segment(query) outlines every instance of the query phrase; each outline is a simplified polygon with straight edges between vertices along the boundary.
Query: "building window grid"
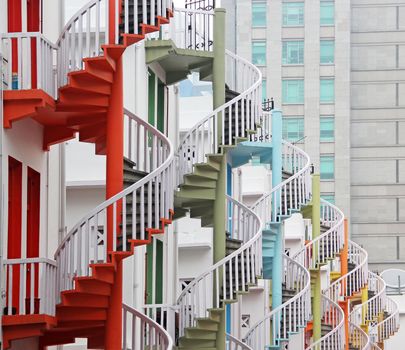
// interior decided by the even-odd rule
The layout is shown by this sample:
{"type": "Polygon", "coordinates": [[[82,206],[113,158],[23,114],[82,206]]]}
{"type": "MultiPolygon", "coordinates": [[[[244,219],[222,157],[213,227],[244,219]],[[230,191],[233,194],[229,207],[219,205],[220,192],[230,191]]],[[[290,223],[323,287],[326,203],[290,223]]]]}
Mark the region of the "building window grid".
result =
{"type": "Polygon", "coordinates": [[[259,27],[266,27],[267,22],[266,15],[267,17],[266,5],[267,5],[265,1],[253,1],[252,4],[252,27],[256,28],[259,27]]]}
{"type": "Polygon", "coordinates": [[[252,63],[259,66],[263,66],[266,65],[266,41],[253,41],[252,44],[252,63]]]}
{"type": "Polygon", "coordinates": [[[334,159],[334,155],[321,155],[320,158],[320,176],[321,180],[334,180],[335,163],[334,159]]]}
{"type": "Polygon", "coordinates": [[[323,103],[333,103],[335,99],[335,83],[334,78],[321,78],[320,81],[320,102],[323,103]]]}
{"type": "Polygon", "coordinates": [[[335,204],[335,194],[331,193],[326,193],[328,194],[324,193],[326,194],[321,194],[321,198],[332,204],[335,204]]]}
{"type": "Polygon", "coordinates": [[[285,2],[282,6],[282,22],[283,26],[303,26],[304,24],[304,2],[285,2]]]}
{"type": "Polygon", "coordinates": [[[333,142],[334,140],[334,117],[326,116],[324,117],[320,117],[320,141],[323,142],[333,142]]]}
{"type": "Polygon", "coordinates": [[[320,43],[320,63],[323,64],[333,64],[334,62],[335,44],[334,40],[321,40],[320,43]]]}
{"type": "Polygon", "coordinates": [[[333,26],[334,24],[335,18],[334,20],[335,12],[335,5],[333,1],[323,1],[321,0],[320,5],[320,25],[323,26],[333,26]]]}
{"type": "Polygon", "coordinates": [[[303,104],[304,102],[304,80],[302,79],[289,79],[287,80],[283,80],[282,83],[282,103],[285,104],[303,104]]]}
{"type": "Polygon", "coordinates": [[[284,139],[290,142],[296,142],[301,140],[302,141],[304,137],[304,117],[284,117],[283,120],[283,139],[284,139]]]}
{"type": "Polygon", "coordinates": [[[301,41],[295,40],[293,41],[283,41],[282,46],[282,63],[285,64],[289,64],[293,65],[302,64],[304,63],[304,41],[300,40],[301,41]]]}

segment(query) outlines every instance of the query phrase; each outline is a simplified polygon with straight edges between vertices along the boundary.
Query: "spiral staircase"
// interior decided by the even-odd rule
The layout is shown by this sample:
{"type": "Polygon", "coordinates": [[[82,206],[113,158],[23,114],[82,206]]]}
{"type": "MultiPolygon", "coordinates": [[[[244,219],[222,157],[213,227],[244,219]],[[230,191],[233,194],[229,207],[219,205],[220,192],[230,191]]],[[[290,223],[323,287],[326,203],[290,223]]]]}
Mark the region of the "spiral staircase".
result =
{"type": "MultiPolygon", "coordinates": [[[[114,146],[122,148],[123,189],[96,207],[75,225],[64,238],[54,256],[55,260],[39,258],[4,260],[4,267],[8,281],[13,281],[13,274],[21,276],[31,274],[30,282],[20,277],[20,284],[8,283],[5,310],[2,322],[5,350],[15,340],[30,337],[39,337],[39,348],[75,342],[75,338],[87,338],[89,348],[106,348],[105,335],[107,328],[114,328],[110,314],[115,291],[122,278],[122,260],[133,254],[135,247],[151,243],[153,234],[162,234],[173,219],[174,151],[170,140],[158,130],[126,109],[114,117],[122,128],[124,144],[114,146]],[[42,279],[34,278],[37,273],[42,279]]],[[[80,141],[93,143],[97,154],[106,154],[108,141],[107,125],[111,107],[117,100],[116,94],[122,87],[122,73],[121,56],[127,47],[147,38],[149,33],[156,32],[173,17],[171,1],[161,0],[140,1],[130,0],[92,0],[72,17],[63,30],[56,45],[50,44],[40,33],[12,33],[1,35],[3,54],[8,58],[4,85],[10,88],[4,92],[4,127],[9,128],[19,119],[32,118],[44,126],[43,147],[48,150],[50,145],[72,138],[78,133],[80,141]],[[35,39],[38,66],[32,67],[22,53],[21,45],[30,44],[35,39]],[[35,82],[24,79],[26,72],[20,69],[15,78],[11,69],[14,56],[11,52],[17,42],[19,66],[29,70],[29,76],[36,76],[35,82]],[[57,55],[55,80],[52,61],[55,51],[57,55]],[[18,84],[12,86],[12,80],[16,78],[18,84]],[[57,80],[57,94],[54,84],[57,80]]],[[[143,346],[172,348],[172,342],[166,331],[151,319],[126,305],[119,306],[118,314],[124,313],[123,348],[144,338],[143,346]],[[135,324],[141,321],[142,325],[139,329],[135,339],[135,324]]],[[[121,336],[117,334],[120,343],[121,336]]]]}

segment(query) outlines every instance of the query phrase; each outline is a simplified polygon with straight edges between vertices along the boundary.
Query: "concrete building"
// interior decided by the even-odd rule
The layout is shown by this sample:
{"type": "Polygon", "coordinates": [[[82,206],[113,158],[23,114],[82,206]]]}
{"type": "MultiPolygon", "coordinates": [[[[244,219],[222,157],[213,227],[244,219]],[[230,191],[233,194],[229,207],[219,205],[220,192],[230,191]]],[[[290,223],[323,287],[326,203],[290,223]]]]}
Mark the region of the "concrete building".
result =
{"type": "Polygon", "coordinates": [[[352,2],[351,65],[351,207],[352,237],[369,251],[371,263],[380,271],[390,267],[404,268],[405,262],[405,147],[405,2],[397,0],[390,1],[376,0],[356,0],[352,2]]]}
{"type": "Polygon", "coordinates": [[[400,1],[363,0],[334,2],[326,0],[293,1],[225,0],[221,3],[231,15],[227,24],[229,48],[257,64],[263,73],[263,98],[273,97],[276,105],[283,110],[284,122],[284,138],[293,141],[298,141],[311,157],[317,171],[321,172],[321,192],[324,197],[333,201],[350,216],[352,238],[369,250],[371,266],[380,270],[392,265],[404,266],[405,258],[401,252],[405,233],[404,218],[404,180],[401,170],[405,169],[402,129],[405,116],[405,85],[404,81],[405,55],[404,33],[405,25],[405,4],[400,1]]]}

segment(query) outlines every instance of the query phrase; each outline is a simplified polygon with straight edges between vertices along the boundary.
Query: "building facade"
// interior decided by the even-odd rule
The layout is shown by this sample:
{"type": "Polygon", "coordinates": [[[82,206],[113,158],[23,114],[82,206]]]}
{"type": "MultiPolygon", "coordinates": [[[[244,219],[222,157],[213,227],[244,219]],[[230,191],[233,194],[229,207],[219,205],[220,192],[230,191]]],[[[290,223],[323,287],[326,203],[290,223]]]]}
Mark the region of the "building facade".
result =
{"type": "Polygon", "coordinates": [[[401,248],[404,233],[401,167],[404,148],[401,131],[404,114],[402,85],[403,55],[404,6],[402,2],[371,1],[275,1],[224,1],[225,6],[233,15],[228,23],[228,46],[245,57],[253,60],[263,72],[264,98],[273,97],[277,105],[282,106],[284,117],[284,138],[299,142],[308,153],[321,174],[321,190],[324,198],[332,199],[349,214],[353,239],[369,250],[372,267],[381,270],[389,266],[404,264],[401,248]],[[383,238],[384,244],[379,244],[383,238]]]}

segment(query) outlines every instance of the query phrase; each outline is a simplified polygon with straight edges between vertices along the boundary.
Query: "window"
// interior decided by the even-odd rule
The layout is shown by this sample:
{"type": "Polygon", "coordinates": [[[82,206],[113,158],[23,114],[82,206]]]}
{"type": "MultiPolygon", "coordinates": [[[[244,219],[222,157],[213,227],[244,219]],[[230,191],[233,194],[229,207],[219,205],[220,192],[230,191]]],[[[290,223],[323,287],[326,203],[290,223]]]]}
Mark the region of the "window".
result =
{"type": "Polygon", "coordinates": [[[304,42],[302,41],[285,41],[283,42],[282,51],[282,63],[285,64],[303,64],[304,62],[304,42]]]}
{"type": "Polygon", "coordinates": [[[333,194],[321,194],[321,198],[332,204],[335,204],[335,195],[333,194]]]}
{"type": "Polygon", "coordinates": [[[333,40],[321,40],[320,43],[320,63],[323,64],[330,64],[334,63],[334,57],[335,45],[333,40]]]}
{"type": "Polygon", "coordinates": [[[328,155],[321,155],[320,158],[320,178],[323,180],[333,180],[334,178],[334,156],[328,155]]]}
{"type": "Polygon", "coordinates": [[[252,27],[265,27],[266,25],[266,13],[267,15],[266,6],[266,2],[253,2],[252,5],[252,27]]]}
{"type": "Polygon", "coordinates": [[[253,42],[252,43],[252,60],[253,64],[257,65],[262,66],[266,64],[266,42],[264,41],[255,41],[253,42]]]}
{"type": "Polygon", "coordinates": [[[301,104],[304,103],[304,80],[302,79],[298,79],[296,80],[283,80],[282,83],[282,102],[287,104],[288,103],[297,103],[301,104]]]}
{"type": "Polygon", "coordinates": [[[322,1],[321,0],[320,7],[320,22],[321,26],[326,25],[334,25],[334,2],[322,1]]]}
{"type": "Polygon", "coordinates": [[[320,81],[320,101],[324,103],[329,103],[334,102],[334,79],[328,78],[322,78],[320,81]]]}
{"type": "Polygon", "coordinates": [[[283,3],[282,14],[283,27],[284,26],[303,26],[304,24],[304,3],[302,2],[289,2],[287,3],[283,3]]]}
{"type": "Polygon", "coordinates": [[[283,139],[287,140],[291,142],[295,142],[299,140],[302,140],[304,136],[304,118],[302,117],[289,117],[287,118],[283,118],[283,139]]]}
{"type": "Polygon", "coordinates": [[[263,101],[267,99],[267,82],[264,78],[262,81],[262,97],[263,101]]]}
{"type": "Polygon", "coordinates": [[[332,117],[321,117],[320,120],[320,141],[323,142],[329,142],[334,141],[334,118],[332,117]]]}

